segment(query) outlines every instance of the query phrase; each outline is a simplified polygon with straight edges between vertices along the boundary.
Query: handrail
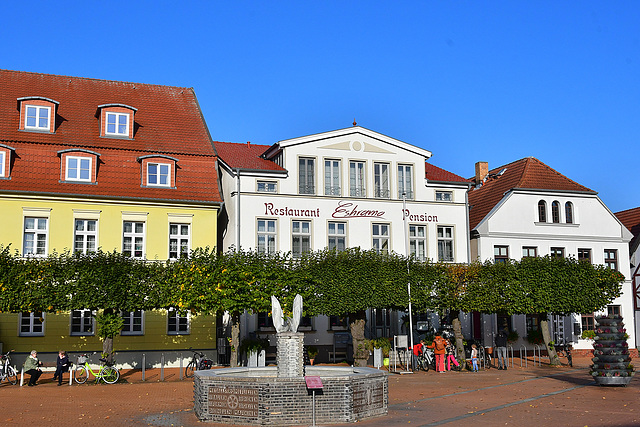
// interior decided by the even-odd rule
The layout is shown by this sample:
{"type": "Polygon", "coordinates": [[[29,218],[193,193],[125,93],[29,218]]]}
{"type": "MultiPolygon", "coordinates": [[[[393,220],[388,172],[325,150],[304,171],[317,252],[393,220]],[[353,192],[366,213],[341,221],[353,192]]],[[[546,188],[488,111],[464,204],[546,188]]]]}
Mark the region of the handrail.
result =
{"type": "Polygon", "coordinates": [[[520,367],[522,367],[523,353],[523,349],[524,351],[524,355],[525,367],[528,367],[527,352],[526,346],[525,345],[521,345],[519,349],[520,361],[520,367]]]}

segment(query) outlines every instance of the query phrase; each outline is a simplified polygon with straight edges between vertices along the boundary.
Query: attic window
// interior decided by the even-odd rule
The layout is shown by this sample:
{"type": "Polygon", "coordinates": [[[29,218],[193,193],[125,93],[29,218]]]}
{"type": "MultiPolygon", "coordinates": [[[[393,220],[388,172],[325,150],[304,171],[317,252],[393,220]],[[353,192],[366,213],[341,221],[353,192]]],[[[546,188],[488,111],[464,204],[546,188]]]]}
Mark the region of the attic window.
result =
{"type": "Polygon", "coordinates": [[[20,122],[19,129],[28,131],[47,132],[51,133],[54,132],[55,116],[56,110],[59,103],[48,98],[40,97],[25,97],[17,99],[19,105],[20,117],[20,122]]]}
{"type": "Polygon", "coordinates": [[[142,187],[154,187],[175,188],[175,175],[177,159],[164,155],[148,155],[137,158],[137,160],[141,162],[141,169],[142,187]]]}
{"type": "Polygon", "coordinates": [[[14,148],[8,146],[0,143],[0,179],[9,179],[10,175],[10,171],[11,155],[14,150],[14,148]]]}
{"type": "Polygon", "coordinates": [[[61,159],[61,168],[60,181],[67,183],[96,183],[97,170],[96,165],[100,154],[89,150],[81,149],[67,149],[57,152],[61,159]]]}
{"type": "Polygon", "coordinates": [[[100,136],[120,138],[133,139],[133,130],[134,116],[137,109],[133,107],[123,104],[105,104],[99,106],[96,116],[100,118],[101,123],[100,130],[100,136]]]}

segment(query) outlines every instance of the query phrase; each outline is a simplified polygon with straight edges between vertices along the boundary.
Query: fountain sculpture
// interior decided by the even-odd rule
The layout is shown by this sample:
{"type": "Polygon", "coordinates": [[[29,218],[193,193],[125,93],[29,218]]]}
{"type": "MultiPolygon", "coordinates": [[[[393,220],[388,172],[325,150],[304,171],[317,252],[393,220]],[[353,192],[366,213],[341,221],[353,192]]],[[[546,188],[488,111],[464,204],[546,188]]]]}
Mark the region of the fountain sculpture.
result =
{"type": "Polygon", "coordinates": [[[202,421],[210,421],[222,423],[268,425],[290,425],[311,424],[315,410],[315,421],[322,424],[345,423],[386,415],[388,408],[388,378],[385,372],[370,368],[319,366],[304,366],[303,351],[304,334],[297,331],[302,315],[302,296],[296,295],[293,306],[293,316],[285,322],[280,304],[272,295],[272,312],[277,344],[277,367],[249,368],[231,368],[196,371],[194,382],[194,407],[197,417],[202,421]],[[323,388],[316,390],[314,400],[305,380],[311,378],[323,388]]]}

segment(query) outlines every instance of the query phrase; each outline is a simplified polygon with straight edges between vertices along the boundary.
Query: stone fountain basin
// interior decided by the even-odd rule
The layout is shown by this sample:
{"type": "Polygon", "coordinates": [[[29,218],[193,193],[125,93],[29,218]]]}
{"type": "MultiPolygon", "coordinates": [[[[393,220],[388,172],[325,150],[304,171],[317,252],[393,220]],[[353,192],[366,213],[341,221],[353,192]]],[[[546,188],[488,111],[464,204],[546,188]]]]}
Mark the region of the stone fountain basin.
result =
{"type": "MultiPolygon", "coordinates": [[[[277,367],[251,368],[244,367],[196,371],[194,381],[194,409],[197,417],[202,421],[208,421],[233,424],[278,425],[288,425],[311,424],[313,420],[313,392],[307,389],[304,377],[277,378],[277,367]]],[[[317,424],[348,423],[370,418],[386,415],[388,410],[388,377],[386,372],[371,368],[358,367],[305,366],[305,375],[320,377],[324,388],[315,392],[315,415],[317,424]]]]}

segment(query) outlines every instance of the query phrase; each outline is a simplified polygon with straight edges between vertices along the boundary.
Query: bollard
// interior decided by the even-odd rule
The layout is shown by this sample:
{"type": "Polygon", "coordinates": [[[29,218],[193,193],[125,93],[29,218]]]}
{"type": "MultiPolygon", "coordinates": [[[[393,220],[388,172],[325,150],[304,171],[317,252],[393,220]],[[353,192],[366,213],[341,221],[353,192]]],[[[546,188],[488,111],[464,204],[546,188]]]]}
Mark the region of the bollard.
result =
{"type": "Polygon", "coordinates": [[[22,367],[21,372],[20,387],[24,386],[23,385],[24,379],[24,367],[22,367]]]}
{"type": "Polygon", "coordinates": [[[533,363],[535,367],[536,357],[536,352],[537,354],[538,362],[538,366],[541,366],[541,347],[537,344],[534,345],[533,358],[533,363]]]}
{"type": "Polygon", "coordinates": [[[69,365],[69,385],[70,387],[73,383],[73,376],[74,372],[72,366],[73,368],[73,364],[71,362],[69,365]]]}
{"type": "Polygon", "coordinates": [[[142,357],[142,381],[145,381],[145,355],[143,352],[142,357]]]}
{"type": "Polygon", "coordinates": [[[507,367],[511,366],[509,367],[513,368],[514,366],[514,351],[513,346],[508,346],[507,351],[507,367]]]}
{"type": "Polygon", "coordinates": [[[182,353],[179,353],[179,379],[182,380],[183,378],[183,362],[182,353]]]}
{"type": "Polygon", "coordinates": [[[523,354],[523,350],[524,350],[524,354],[525,368],[528,367],[527,350],[525,346],[523,345],[521,345],[519,350],[520,356],[520,367],[522,367],[523,354]]]}
{"type": "Polygon", "coordinates": [[[161,369],[160,380],[163,381],[164,381],[164,363],[165,365],[164,353],[161,353],[161,369]]]}

